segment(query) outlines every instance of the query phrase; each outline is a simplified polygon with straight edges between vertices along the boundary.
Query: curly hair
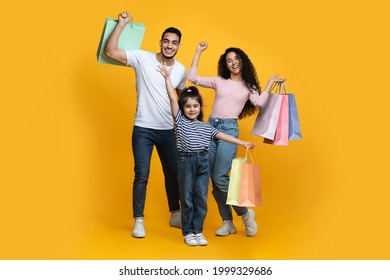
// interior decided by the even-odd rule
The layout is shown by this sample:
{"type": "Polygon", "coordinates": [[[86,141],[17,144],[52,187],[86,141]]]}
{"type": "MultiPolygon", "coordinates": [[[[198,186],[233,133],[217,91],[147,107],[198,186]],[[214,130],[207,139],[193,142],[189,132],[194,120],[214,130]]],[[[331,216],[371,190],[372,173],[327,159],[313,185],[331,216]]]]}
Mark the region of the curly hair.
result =
{"type": "MultiPolygon", "coordinates": [[[[243,81],[245,82],[247,86],[251,91],[256,90],[261,94],[261,89],[255,68],[253,64],[246,53],[240,49],[235,47],[231,47],[226,49],[224,53],[220,57],[218,64],[218,75],[225,79],[230,79],[231,74],[227,67],[226,57],[228,53],[234,52],[239,58],[241,60],[242,70],[241,72],[243,81]]],[[[250,116],[257,112],[258,108],[253,105],[248,98],[243,108],[238,118],[238,119],[242,119],[250,116]]]]}
{"type": "Polygon", "coordinates": [[[200,106],[200,112],[196,120],[203,121],[204,114],[203,111],[203,101],[198,89],[194,86],[190,86],[190,87],[184,89],[184,90],[179,96],[178,101],[179,107],[182,112],[184,112],[184,107],[190,97],[191,98],[195,99],[199,104],[200,106]]]}

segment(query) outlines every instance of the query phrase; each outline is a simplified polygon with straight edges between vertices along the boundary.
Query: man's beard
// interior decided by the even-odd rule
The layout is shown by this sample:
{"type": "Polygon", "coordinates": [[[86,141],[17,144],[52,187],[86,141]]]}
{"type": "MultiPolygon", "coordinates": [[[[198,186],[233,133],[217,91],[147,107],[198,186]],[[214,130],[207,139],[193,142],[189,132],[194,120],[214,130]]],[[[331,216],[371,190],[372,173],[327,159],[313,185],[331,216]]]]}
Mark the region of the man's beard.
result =
{"type": "Polygon", "coordinates": [[[176,51],[172,56],[166,56],[163,51],[162,49],[161,52],[162,56],[166,59],[170,59],[174,58],[177,53],[176,51]]]}

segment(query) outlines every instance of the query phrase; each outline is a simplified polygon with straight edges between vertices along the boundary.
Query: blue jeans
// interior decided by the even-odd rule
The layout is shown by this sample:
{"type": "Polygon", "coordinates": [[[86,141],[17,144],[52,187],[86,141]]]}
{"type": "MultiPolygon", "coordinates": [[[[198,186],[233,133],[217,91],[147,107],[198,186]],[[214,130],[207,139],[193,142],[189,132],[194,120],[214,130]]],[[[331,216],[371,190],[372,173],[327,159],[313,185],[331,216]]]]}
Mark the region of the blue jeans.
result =
{"type": "Polygon", "coordinates": [[[197,234],[203,232],[203,226],[207,211],[207,203],[209,179],[209,163],[207,151],[199,152],[180,152],[179,150],[177,161],[180,201],[182,208],[181,212],[182,232],[184,236],[193,233],[197,234]]]}
{"type": "Polygon", "coordinates": [[[180,210],[176,163],[177,152],[173,130],[158,130],[134,126],[132,137],[132,145],[134,160],[134,169],[135,175],[133,185],[133,217],[135,218],[144,216],[144,211],[146,195],[146,191],[150,170],[150,164],[153,147],[156,147],[163,169],[165,180],[165,188],[169,207],[169,211],[175,211],[180,210]]]}
{"type": "MultiPolygon", "coordinates": [[[[212,141],[209,150],[210,173],[213,189],[212,194],[218,206],[219,213],[223,220],[233,220],[232,211],[232,206],[239,217],[245,214],[249,211],[246,207],[233,206],[226,204],[229,181],[229,174],[231,167],[232,160],[236,157],[237,151],[237,145],[220,140],[216,141],[212,141]]],[[[219,131],[237,138],[239,131],[237,121],[236,119],[222,119],[209,117],[209,123],[219,131]]]]}

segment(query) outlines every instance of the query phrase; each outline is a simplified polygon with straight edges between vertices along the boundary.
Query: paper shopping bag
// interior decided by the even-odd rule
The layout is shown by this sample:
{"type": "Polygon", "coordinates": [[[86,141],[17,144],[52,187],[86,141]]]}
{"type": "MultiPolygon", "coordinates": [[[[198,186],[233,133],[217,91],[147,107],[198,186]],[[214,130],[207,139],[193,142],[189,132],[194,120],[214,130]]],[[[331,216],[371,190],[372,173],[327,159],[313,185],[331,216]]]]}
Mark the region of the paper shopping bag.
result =
{"type": "Polygon", "coordinates": [[[229,182],[227,199],[226,204],[239,206],[240,193],[241,175],[242,170],[242,166],[244,162],[247,162],[248,158],[234,158],[232,162],[229,182]]]}
{"type": "Polygon", "coordinates": [[[264,143],[265,143],[282,146],[286,146],[288,145],[289,135],[289,96],[285,94],[282,94],[281,97],[282,99],[280,111],[278,122],[275,134],[274,140],[269,140],[271,139],[264,138],[264,143]]]}
{"type": "MultiPolygon", "coordinates": [[[[145,31],[145,27],[143,23],[128,22],[121,33],[118,42],[118,48],[123,49],[129,50],[138,49],[141,47],[142,42],[145,31]]],[[[107,41],[109,37],[115,28],[118,22],[116,19],[106,18],[102,34],[100,40],[97,52],[97,59],[99,63],[111,64],[116,65],[122,66],[126,66],[107,57],[104,53],[104,49],[107,41]]]]}
{"type": "Polygon", "coordinates": [[[296,103],[295,96],[295,95],[290,93],[288,94],[289,100],[289,140],[293,140],[302,139],[300,124],[296,103]]]}
{"type": "Polygon", "coordinates": [[[260,169],[258,165],[251,163],[243,163],[242,166],[240,185],[240,191],[239,206],[245,206],[250,207],[257,206],[261,206],[261,194],[260,173],[260,169]]]}
{"type": "Polygon", "coordinates": [[[274,139],[280,111],[282,99],[282,95],[275,93],[270,95],[269,99],[262,109],[259,112],[255,121],[254,126],[251,131],[251,134],[263,137],[272,140],[274,139]]]}

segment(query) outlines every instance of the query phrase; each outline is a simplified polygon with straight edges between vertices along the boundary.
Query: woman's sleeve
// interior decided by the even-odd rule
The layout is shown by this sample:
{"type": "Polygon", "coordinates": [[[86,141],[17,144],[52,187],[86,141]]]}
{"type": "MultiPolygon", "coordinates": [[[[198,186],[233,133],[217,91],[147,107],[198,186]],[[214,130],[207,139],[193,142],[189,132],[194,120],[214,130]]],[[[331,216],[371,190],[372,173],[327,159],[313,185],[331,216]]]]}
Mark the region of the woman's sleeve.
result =
{"type": "Polygon", "coordinates": [[[207,77],[199,76],[198,73],[198,68],[196,67],[190,67],[188,74],[188,77],[187,77],[190,82],[196,86],[199,86],[207,88],[215,88],[215,83],[216,77],[207,77]]]}
{"type": "Polygon", "coordinates": [[[252,91],[250,94],[249,98],[252,104],[255,106],[259,108],[262,108],[267,102],[269,98],[270,94],[269,92],[265,91],[264,91],[260,94],[258,94],[258,91],[252,91]]]}

